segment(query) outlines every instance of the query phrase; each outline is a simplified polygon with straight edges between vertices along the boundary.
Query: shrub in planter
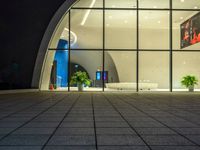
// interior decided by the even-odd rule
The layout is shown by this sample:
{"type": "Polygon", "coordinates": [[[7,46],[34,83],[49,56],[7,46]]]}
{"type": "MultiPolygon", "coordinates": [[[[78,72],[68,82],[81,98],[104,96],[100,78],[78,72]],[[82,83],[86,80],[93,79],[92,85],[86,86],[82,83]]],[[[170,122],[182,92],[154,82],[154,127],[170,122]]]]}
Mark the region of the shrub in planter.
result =
{"type": "Polygon", "coordinates": [[[88,77],[87,73],[85,72],[77,71],[79,72],[75,72],[71,78],[70,83],[72,85],[76,84],[78,87],[78,91],[83,91],[84,85],[89,86],[90,86],[91,82],[91,81],[88,77]]]}
{"type": "Polygon", "coordinates": [[[194,86],[198,84],[198,80],[195,76],[189,75],[185,76],[184,76],[181,82],[181,84],[187,88],[188,88],[189,91],[192,92],[194,91],[194,86]]]}

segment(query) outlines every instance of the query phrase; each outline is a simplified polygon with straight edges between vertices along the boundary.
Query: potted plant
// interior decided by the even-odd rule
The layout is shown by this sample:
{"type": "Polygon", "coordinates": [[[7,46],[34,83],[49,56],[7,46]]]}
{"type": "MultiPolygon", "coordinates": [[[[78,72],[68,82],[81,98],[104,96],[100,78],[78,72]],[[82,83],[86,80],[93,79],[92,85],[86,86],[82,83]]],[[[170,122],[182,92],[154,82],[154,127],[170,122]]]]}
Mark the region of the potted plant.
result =
{"type": "Polygon", "coordinates": [[[79,72],[75,72],[71,78],[70,83],[72,85],[76,84],[78,88],[78,91],[83,91],[84,85],[89,86],[90,86],[91,82],[89,78],[88,77],[88,76],[86,72],[78,71],[79,72]]]}
{"type": "Polygon", "coordinates": [[[198,80],[195,76],[189,75],[185,76],[184,76],[181,82],[182,85],[189,89],[189,92],[193,92],[194,90],[194,86],[198,84],[198,80]]]}

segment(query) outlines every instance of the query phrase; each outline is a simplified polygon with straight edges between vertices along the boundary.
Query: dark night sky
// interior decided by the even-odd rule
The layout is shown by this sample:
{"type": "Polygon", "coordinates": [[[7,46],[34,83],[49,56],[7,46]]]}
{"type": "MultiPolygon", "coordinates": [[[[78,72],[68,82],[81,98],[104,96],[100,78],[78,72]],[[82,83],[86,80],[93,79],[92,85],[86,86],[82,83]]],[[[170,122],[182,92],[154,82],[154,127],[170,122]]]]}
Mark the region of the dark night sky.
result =
{"type": "MultiPolygon", "coordinates": [[[[0,64],[0,73],[6,71],[13,62],[17,62],[18,66],[17,76],[15,76],[15,80],[14,82],[18,85],[13,88],[29,88],[31,84],[32,76],[33,71],[38,49],[39,49],[40,43],[46,29],[51,19],[57,10],[65,0],[18,0],[10,1],[1,1],[0,12],[1,16],[0,23],[0,40],[1,45],[0,64]]],[[[14,79],[12,75],[7,75],[6,80],[10,80],[10,81],[14,79]]]]}

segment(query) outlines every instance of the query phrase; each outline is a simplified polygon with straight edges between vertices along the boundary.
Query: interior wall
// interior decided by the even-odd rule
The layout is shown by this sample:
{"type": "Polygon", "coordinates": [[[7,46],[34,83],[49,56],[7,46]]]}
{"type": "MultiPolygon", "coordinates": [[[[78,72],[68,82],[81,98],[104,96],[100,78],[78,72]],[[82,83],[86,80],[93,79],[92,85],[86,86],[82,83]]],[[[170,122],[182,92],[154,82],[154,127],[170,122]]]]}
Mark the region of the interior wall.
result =
{"type": "MultiPolygon", "coordinates": [[[[169,52],[140,52],[139,62],[140,68],[139,67],[140,73],[140,82],[150,82],[158,84],[158,88],[163,89],[169,89],[169,52]]],[[[109,53],[113,60],[115,64],[119,77],[119,82],[136,82],[136,58],[135,54],[131,54],[127,52],[109,52],[109,53]]],[[[140,49],[152,49],[154,50],[169,49],[169,29],[140,29],[140,49]]],[[[110,47],[131,47],[135,43],[136,39],[130,33],[130,29],[118,29],[118,32],[113,32],[111,31],[107,33],[106,41],[109,43],[110,47]],[[118,35],[122,35],[124,41],[121,41],[121,37],[120,39],[118,35]],[[123,35],[128,35],[124,38],[123,35]]],[[[199,62],[195,58],[196,62],[189,64],[185,67],[174,67],[174,75],[175,81],[174,79],[175,88],[183,88],[180,83],[182,76],[186,75],[186,72],[190,73],[187,71],[192,70],[189,68],[196,68],[191,73],[199,76],[198,66],[199,62]],[[177,75],[180,73],[182,75],[177,75]]],[[[173,49],[180,49],[180,29],[173,29],[173,49]]],[[[187,59],[187,55],[183,55],[180,57],[176,57],[174,63],[178,62],[183,64],[187,59]]],[[[86,47],[87,43],[81,42],[82,37],[78,36],[80,41],[78,45],[81,47],[86,47]]],[[[196,48],[200,46],[199,42],[198,44],[192,46],[185,49],[191,49],[196,48]]],[[[95,46],[95,42],[91,42],[90,45],[87,45],[89,48],[95,46]]],[[[196,54],[191,53],[191,57],[196,57],[196,54]]],[[[96,36],[96,40],[97,39],[101,40],[101,37],[96,36]]],[[[84,41],[90,41],[90,39],[84,38],[84,41]]],[[[90,31],[86,34],[90,35],[90,31]]],[[[83,66],[87,66],[86,62],[83,66]]]]}

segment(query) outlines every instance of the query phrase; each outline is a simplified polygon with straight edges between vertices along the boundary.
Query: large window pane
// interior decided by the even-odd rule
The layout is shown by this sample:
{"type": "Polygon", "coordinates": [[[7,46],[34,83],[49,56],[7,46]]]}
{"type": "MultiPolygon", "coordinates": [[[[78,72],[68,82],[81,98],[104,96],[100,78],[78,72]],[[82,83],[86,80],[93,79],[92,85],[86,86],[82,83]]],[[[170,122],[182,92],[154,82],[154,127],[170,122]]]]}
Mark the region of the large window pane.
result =
{"type": "Polygon", "coordinates": [[[197,14],[200,12],[194,11],[173,11],[173,49],[176,50],[200,50],[200,31],[199,27],[200,23],[200,14],[197,14]]]}
{"type": "MultiPolygon", "coordinates": [[[[181,85],[181,81],[184,76],[189,75],[195,75],[200,81],[200,53],[198,52],[174,52],[173,57],[173,89],[174,91],[179,90],[188,90],[183,86],[181,85]]],[[[195,86],[196,89],[200,89],[200,84],[197,84],[199,85],[195,86]]]]}
{"type": "Polygon", "coordinates": [[[175,9],[200,9],[200,1],[198,0],[172,0],[174,10],[175,9]]]}
{"type": "Polygon", "coordinates": [[[139,7],[142,8],[149,8],[153,9],[160,8],[169,8],[169,0],[139,0],[139,7]]]}
{"type": "Polygon", "coordinates": [[[105,0],[105,7],[108,8],[136,8],[137,7],[136,0],[120,0],[122,1],[118,0],[105,0]]]}
{"type": "MultiPolygon", "coordinates": [[[[70,80],[72,76],[73,75],[78,71],[86,72],[88,76],[91,81],[91,85],[89,86],[85,86],[84,91],[102,91],[102,81],[97,79],[96,74],[98,71],[102,71],[102,59],[103,61],[102,51],[79,51],[75,50],[77,51],[71,51],[71,55],[70,68],[70,80]]],[[[70,91],[78,91],[77,84],[72,84],[74,85],[70,85],[70,91]]]]}
{"type": "Polygon", "coordinates": [[[139,14],[139,48],[142,49],[152,49],[154,50],[169,49],[169,11],[140,11],[139,14]]]}
{"type": "Polygon", "coordinates": [[[106,52],[105,53],[105,71],[109,72],[108,73],[108,80],[105,86],[106,86],[105,90],[108,91],[118,91],[131,90],[135,91],[136,89],[136,52],[130,52],[125,51],[121,52],[112,51],[108,51],[106,52]]]}
{"type": "Polygon", "coordinates": [[[102,10],[88,10],[90,9],[84,10],[77,10],[73,9],[72,11],[71,9],[71,31],[76,35],[77,39],[76,43],[70,48],[83,49],[102,49],[103,43],[103,15],[102,10]]]}
{"type": "Polygon", "coordinates": [[[161,91],[169,91],[169,52],[140,52],[139,55],[139,89],[142,91],[146,90],[161,91]]]}
{"type": "Polygon", "coordinates": [[[118,10],[107,10],[105,16],[105,48],[108,49],[135,49],[136,47],[136,11],[118,10]]]}

